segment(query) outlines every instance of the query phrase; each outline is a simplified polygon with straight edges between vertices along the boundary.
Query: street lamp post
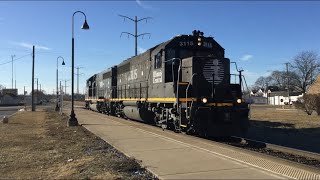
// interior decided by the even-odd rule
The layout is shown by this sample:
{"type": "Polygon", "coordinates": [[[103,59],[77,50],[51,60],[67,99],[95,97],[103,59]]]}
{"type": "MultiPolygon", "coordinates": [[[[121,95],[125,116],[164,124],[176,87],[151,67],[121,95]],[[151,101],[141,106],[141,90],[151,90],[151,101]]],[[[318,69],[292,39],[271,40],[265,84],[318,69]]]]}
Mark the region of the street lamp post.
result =
{"type": "Polygon", "coordinates": [[[63,61],[62,64],[63,65],[65,65],[64,58],[60,56],[57,57],[57,61],[56,76],[56,104],[55,111],[58,111],[59,110],[59,106],[58,101],[59,103],[59,98],[58,95],[59,97],[58,82],[58,61],[60,57],[63,61]]]}
{"type": "Polygon", "coordinates": [[[84,15],[85,19],[84,23],[81,28],[85,30],[87,30],[89,29],[89,25],[87,24],[86,17],[85,13],[84,13],[81,11],[77,11],[73,13],[72,20],[72,70],[71,74],[72,78],[71,86],[72,84],[71,93],[71,102],[72,100],[71,111],[70,118],[68,122],[68,126],[77,126],[78,124],[77,118],[74,116],[76,116],[74,112],[74,15],[77,13],[82,13],[84,15]]]}

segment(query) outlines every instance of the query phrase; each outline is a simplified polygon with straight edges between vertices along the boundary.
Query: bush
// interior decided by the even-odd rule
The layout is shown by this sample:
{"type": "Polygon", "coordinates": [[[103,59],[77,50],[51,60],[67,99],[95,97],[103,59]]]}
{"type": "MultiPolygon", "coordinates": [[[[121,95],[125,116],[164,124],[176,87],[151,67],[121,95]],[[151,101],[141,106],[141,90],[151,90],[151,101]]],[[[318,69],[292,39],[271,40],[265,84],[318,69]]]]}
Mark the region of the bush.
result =
{"type": "Polygon", "coordinates": [[[320,94],[319,94],[315,97],[316,111],[318,116],[320,116],[320,94]]]}
{"type": "Polygon", "coordinates": [[[311,115],[314,110],[316,110],[319,116],[320,112],[320,97],[319,95],[311,94],[303,94],[305,95],[301,98],[298,98],[298,99],[295,104],[296,108],[304,111],[309,115],[311,115]]]}

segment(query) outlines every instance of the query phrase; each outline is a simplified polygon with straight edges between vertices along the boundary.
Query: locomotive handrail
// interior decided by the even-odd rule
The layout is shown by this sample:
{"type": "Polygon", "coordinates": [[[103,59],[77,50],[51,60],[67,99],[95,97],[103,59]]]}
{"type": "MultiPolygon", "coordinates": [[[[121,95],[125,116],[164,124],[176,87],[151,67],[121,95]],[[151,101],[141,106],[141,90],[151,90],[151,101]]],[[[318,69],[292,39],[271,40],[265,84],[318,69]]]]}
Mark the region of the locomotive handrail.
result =
{"type": "MultiPolygon", "coordinates": [[[[188,90],[191,83],[189,82],[188,81],[188,85],[186,89],[186,117],[188,117],[188,108],[187,110],[188,104],[188,90]]],[[[193,78],[196,74],[197,76],[197,73],[193,73],[192,78],[191,76],[191,81],[193,81],[193,78]]],[[[192,105],[191,108],[192,110],[192,105]]]]}
{"type": "MultiPolygon", "coordinates": [[[[182,63],[182,59],[180,58],[173,58],[169,60],[166,61],[172,61],[179,60],[180,62],[178,70],[178,75],[176,83],[177,88],[176,91],[176,99],[177,111],[179,108],[179,88],[180,72],[182,63]]],[[[179,129],[180,131],[181,121],[181,108],[180,110],[180,115],[178,117],[179,125],[179,129]]],[[[175,63],[172,63],[172,72],[174,75],[173,69],[173,64],[175,63]]],[[[174,76],[173,77],[173,83],[174,81],[174,76]]],[[[177,112],[179,112],[178,110],[177,112]]]]}
{"type": "Polygon", "coordinates": [[[235,62],[229,62],[235,64],[236,70],[239,72],[240,71],[237,66],[237,63],[235,62]]]}

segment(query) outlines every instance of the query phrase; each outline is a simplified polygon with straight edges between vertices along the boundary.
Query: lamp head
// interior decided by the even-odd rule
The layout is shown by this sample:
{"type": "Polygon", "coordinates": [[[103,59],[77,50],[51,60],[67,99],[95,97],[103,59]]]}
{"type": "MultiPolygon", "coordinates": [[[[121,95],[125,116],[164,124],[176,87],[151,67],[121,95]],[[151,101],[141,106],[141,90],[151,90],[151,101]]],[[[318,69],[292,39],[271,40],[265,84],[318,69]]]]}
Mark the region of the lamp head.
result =
{"type": "Polygon", "coordinates": [[[65,63],[63,59],[62,65],[65,65],[65,63]]]}
{"type": "Polygon", "coordinates": [[[88,30],[89,30],[89,26],[85,18],[85,21],[81,28],[81,29],[88,30]]]}

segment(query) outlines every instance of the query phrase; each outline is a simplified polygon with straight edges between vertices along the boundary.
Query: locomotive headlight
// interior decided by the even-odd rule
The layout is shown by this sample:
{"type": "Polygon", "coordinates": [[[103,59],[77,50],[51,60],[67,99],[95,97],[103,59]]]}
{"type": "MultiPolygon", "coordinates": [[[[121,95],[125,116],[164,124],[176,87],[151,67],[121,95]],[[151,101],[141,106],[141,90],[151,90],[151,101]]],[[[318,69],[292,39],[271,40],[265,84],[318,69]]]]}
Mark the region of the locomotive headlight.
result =
{"type": "Polygon", "coordinates": [[[242,101],[242,99],[237,99],[237,103],[239,103],[239,105],[242,101]]]}
{"type": "Polygon", "coordinates": [[[202,102],[205,103],[209,102],[208,101],[207,98],[203,97],[205,98],[202,98],[202,102]]]}

